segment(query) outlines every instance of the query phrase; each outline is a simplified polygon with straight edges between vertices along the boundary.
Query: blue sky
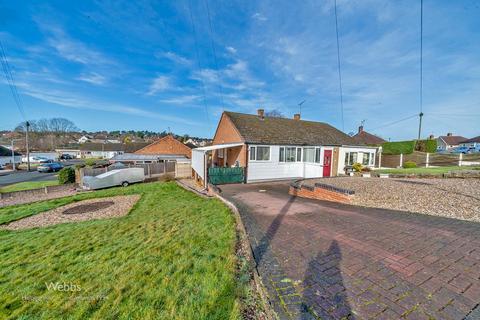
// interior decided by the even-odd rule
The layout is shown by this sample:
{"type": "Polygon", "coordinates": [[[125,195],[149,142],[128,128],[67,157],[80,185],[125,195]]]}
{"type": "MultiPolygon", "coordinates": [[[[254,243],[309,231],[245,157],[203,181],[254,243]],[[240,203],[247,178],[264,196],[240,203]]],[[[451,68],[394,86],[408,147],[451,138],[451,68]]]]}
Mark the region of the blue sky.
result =
{"type": "MultiPolygon", "coordinates": [[[[333,1],[194,1],[181,0],[160,2],[140,1],[0,1],[0,36],[29,118],[67,117],[83,130],[149,130],[162,131],[168,128],[177,133],[211,137],[223,110],[252,113],[259,107],[279,110],[289,117],[298,111],[297,103],[305,99],[301,118],[331,123],[338,128],[342,128],[340,108],[333,1]]],[[[355,1],[338,0],[338,15],[344,98],[345,132],[355,131],[360,121],[365,120],[365,128],[387,139],[407,139],[416,137],[418,120],[413,118],[388,127],[384,125],[419,113],[419,37],[420,1],[361,0],[355,1]]],[[[451,132],[469,137],[480,134],[480,6],[476,0],[454,1],[424,0],[424,135],[451,132]]],[[[11,129],[22,120],[3,77],[0,83],[0,129],[11,129]]]]}

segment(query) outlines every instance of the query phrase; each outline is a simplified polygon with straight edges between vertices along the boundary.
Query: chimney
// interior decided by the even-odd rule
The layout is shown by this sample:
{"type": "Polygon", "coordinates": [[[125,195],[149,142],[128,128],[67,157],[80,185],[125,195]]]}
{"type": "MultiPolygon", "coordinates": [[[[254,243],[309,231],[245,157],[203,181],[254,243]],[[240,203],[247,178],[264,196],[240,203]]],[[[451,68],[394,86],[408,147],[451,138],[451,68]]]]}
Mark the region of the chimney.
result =
{"type": "Polygon", "coordinates": [[[258,116],[260,119],[264,119],[264,109],[258,109],[257,112],[258,116]]]}
{"type": "Polygon", "coordinates": [[[294,114],[294,118],[292,119],[296,120],[300,120],[301,117],[300,114],[294,114]]]}
{"type": "Polygon", "coordinates": [[[448,135],[446,136],[452,136],[452,133],[450,132],[446,134],[448,135]]]}
{"type": "Polygon", "coordinates": [[[360,133],[364,131],[364,126],[362,125],[360,125],[358,129],[358,133],[360,133]]]}

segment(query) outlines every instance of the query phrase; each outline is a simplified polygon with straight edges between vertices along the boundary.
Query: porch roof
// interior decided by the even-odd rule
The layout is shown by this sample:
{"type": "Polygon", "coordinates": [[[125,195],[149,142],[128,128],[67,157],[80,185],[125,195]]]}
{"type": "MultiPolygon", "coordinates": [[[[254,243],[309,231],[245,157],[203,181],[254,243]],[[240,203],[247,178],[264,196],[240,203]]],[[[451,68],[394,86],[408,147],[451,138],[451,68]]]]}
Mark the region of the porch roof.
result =
{"type": "Polygon", "coordinates": [[[196,148],[191,151],[199,151],[204,152],[204,153],[209,151],[227,148],[238,147],[236,146],[241,146],[245,143],[232,143],[228,144],[222,144],[214,145],[203,147],[196,148]]]}

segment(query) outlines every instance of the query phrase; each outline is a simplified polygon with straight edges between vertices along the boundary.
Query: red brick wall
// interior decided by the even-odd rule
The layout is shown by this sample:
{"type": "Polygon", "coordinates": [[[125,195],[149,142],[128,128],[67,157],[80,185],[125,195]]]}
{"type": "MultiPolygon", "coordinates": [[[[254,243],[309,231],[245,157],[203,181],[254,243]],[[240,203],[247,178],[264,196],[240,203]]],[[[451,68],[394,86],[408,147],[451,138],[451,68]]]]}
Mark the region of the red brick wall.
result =
{"type": "Polygon", "coordinates": [[[345,203],[350,203],[352,196],[333,191],[328,190],[321,188],[316,187],[312,190],[305,188],[295,188],[291,186],[289,192],[290,195],[298,196],[300,197],[327,201],[345,203]]]}
{"type": "Polygon", "coordinates": [[[164,137],[149,145],[135,152],[135,154],[167,154],[184,155],[188,158],[191,158],[191,154],[192,152],[190,148],[181,142],[177,140],[170,135],[164,137]]]}
{"type": "MultiPolygon", "coordinates": [[[[219,122],[213,141],[213,145],[223,144],[230,143],[239,143],[243,142],[243,139],[238,132],[230,119],[227,115],[223,114],[219,122]]],[[[236,147],[228,149],[227,161],[229,166],[233,165],[235,161],[239,161],[240,166],[245,167],[247,163],[247,149],[245,144],[241,147],[236,147]]],[[[223,161],[217,158],[217,152],[214,152],[214,159],[219,165],[223,165],[223,161]]]]}

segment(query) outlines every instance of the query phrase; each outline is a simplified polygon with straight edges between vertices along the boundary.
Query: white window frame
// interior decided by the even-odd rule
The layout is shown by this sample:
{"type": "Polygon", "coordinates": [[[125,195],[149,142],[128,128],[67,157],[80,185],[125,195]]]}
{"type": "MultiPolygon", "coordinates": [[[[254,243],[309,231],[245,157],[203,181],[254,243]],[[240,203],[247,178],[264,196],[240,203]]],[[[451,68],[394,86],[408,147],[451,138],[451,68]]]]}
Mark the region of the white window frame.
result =
{"type": "Polygon", "coordinates": [[[319,147],[315,147],[314,162],[315,163],[321,164],[322,163],[321,158],[321,148],[319,147]],[[318,153],[318,160],[317,157],[317,151],[318,153]]]}
{"type": "Polygon", "coordinates": [[[254,146],[250,146],[249,149],[249,161],[258,162],[270,162],[271,156],[271,146],[267,145],[256,145],[254,146]],[[257,160],[257,154],[259,146],[261,148],[268,148],[268,160],[257,160]],[[254,149],[253,153],[252,150],[252,149],[254,149]],[[252,156],[253,154],[253,158],[252,160],[252,156]]]}
{"type": "Polygon", "coordinates": [[[306,163],[315,163],[315,157],[316,147],[304,147],[303,150],[303,161],[306,163]],[[308,161],[306,160],[305,153],[307,149],[309,150],[313,150],[313,161],[308,161]]]}
{"type": "Polygon", "coordinates": [[[358,156],[359,152],[357,151],[347,151],[349,152],[345,152],[345,159],[344,163],[346,166],[350,166],[353,165],[353,164],[358,162],[358,156]],[[356,161],[352,163],[350,163],[350,154],[352,154],[355,153],[357,154],[356,159],[356,161]]]}
{"type": "Polygon", "coordinates": [[[296,152],[296,162],[302,162],[303,160],[303,148],[299,147],[297,147],[296,152]],[[300,160],[298,156],[300,155],[300,160]]]}
{"type": "Polygon", "coordinates": [[[281,163],[285,163],[285,148],[286,147],[282,146],[280,147],[279,148],[279,162],[281,163]],[[282,152],[283,149],[283,159],[281,158],[282,152]]]}
{"type": "Polygon", "coordinates": [[[288,163],[292,163],[296,162],[297,156],[297,148],[295,147],[290,146],[286,146],[285,149],[285,162],[288,163]],[[289,161],[287,156],[288,152],[288,151],[292,151],[293,149],[293,161],[289,161]]]}

